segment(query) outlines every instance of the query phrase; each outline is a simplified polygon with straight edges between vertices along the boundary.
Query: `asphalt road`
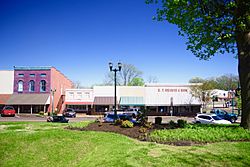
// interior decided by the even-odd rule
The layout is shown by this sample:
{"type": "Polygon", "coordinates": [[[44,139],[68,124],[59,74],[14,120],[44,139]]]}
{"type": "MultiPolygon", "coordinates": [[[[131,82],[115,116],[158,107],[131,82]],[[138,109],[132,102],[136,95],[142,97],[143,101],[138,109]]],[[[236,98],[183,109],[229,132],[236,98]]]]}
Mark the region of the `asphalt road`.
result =
{"type": "MultiPolygon", "coordinates": [[[[0,117],[0,122],[45,122],[47,121],[47,117],[45,115],[44,117],[35,115],[17,115],[14,117],[0,117]]],[[[185,117],[167,116],[162,116],[162,123],[167,123],[171,120],[177,122],[178,119],[182,119],[188,121],[186,122],[191,123],[195,120],[194,119],[193,117],[185,117]]],[[[99,116],[90,115],[86,115],[84,116],[73,118],[68,118],[69,120],[69,122],[73,122],[88,121],[93,121],[101,117],[99,116]]],[[[155,119],[156,116],[149,116],[148,119],[148,121],[154,123],[155,119]]],[[[237,123],[240,123],[241,118],[239,117],[237,121],[237,123]]]]}

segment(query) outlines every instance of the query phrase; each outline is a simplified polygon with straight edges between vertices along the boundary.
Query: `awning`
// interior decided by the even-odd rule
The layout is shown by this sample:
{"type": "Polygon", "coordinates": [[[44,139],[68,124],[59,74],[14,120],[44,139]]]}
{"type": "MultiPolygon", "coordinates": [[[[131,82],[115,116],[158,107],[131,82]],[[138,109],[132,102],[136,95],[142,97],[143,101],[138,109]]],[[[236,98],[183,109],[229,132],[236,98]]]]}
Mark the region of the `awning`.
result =
{"type": "Polygon", "coordinates": [[[94,105],[114,105],[114,97],[95,97],[94,100],[94,105]]]}
{"type": "Polygon", "coordinates": [[[1,104],[5,105],[11,96],[13,94],[0,94],[0,104],[1,104]]]}
{"type": "Polygon", "coordinates": [[[120,105],[131,106],[143,106],[145,105],[144,100],[144,98],[142,97],[135,97],[123,96],[125,97],[121,97],[120,100],[120,105]]]}
{"type": "Polygon", "coordinates": [[[8,105],[43,105],[50,104],[50,94],[13,94],[7,102],[8,105]]]}
{"type": "Polygon", "coordinates": [[[93,102],[71,102],[67,101],[66,103],[65,101],[65,104],[70,105],[93,105],[93,102]]]}

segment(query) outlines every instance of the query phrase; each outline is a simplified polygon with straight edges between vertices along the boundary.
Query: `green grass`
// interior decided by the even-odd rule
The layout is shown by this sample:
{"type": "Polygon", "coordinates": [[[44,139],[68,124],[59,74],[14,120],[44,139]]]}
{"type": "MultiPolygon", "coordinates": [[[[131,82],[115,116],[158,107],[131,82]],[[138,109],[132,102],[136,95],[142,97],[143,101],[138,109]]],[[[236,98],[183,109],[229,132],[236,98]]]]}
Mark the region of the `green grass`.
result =
{"type": "Polygon", "coordinates": [[[79,122],[69,123],[69,127],[72,128],[83,128],[87,126],[89,124],[93,122],[94,121],[81,121],[83,122],[79,122]]]}
{"type": "Polygon", "coordinates": [[[205,142],[210,142],[231,141],[250,141],[250,131],[242,128],[237,125],[190,125],[186,127],[188,128],[173,129],[169,130],[157,130],[150,134],[150,138],[152,141],[163,142],[184,141],[205,142]]]}
{"type": "Polygon", "coordinates": [[[79,131],[72,131],[63,128],[68,124],[40,123],[0,123],[0,167],[25,166],[23,167],[36,166],[62,167],[75,166],[92,167],[99,166],[103,167],[130,166],[138,167],[143,166],[151,167],[156,166],[250,166],[250,142],[231,142],[227,143],[223,142],[199,146],[191,146],[179,147],[146,142],[141,142],[118,134],[101,132],[79,131]],[[20,128],[7,128],[10,126],[16,126],[20,128]]]}

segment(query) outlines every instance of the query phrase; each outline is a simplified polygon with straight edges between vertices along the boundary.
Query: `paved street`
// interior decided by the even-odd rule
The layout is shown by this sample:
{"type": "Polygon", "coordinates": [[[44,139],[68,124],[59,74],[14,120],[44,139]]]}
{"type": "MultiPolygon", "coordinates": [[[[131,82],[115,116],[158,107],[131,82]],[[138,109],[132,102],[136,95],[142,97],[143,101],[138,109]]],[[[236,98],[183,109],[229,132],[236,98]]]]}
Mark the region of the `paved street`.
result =
{"type": "MultiPolygon", "coordinates": [[[[36,115],[18,115],[14,117],[0,117],[0,122],[46,122],[47,117],[45,115],[44,117],[36,115]]],[[[101,118],[103,116],[95,115],[79,115],[75,118],[68,118],[69,120],[69,122],[73,122],[88,121],[93,121],[97,119],[97,118],[101,118]]],[[[167,123],[171,120],[175,121],[175,123],[178,119],[182,119],[185,120],[189,123],[193,123],[191,122],[195,119],[192,117],[185,117],[167,116],[162,116],[162,123],[167,123]]],[[[155,117],[159,117],[157,116],[148,116],[148,121],[154,123],[155,119],[155,117]]],[[[240,123],[241,117],[238,117],[237,123],[240,123]]]]}

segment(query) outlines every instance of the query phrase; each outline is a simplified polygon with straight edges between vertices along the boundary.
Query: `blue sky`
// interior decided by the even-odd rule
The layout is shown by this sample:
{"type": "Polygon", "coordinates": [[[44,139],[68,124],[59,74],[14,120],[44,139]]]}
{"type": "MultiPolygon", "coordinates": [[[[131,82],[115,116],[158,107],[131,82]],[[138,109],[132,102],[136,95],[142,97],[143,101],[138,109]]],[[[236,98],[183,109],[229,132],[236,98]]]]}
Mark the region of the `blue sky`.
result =
{"type": "Polygon", "coordinates": [[[143,72],[143,76],[146,81],[151,76],[156,76],[161,83],[187,83],[190,78],[198,76],[204,78],[212,77],[230,73],[237,74],[237,60],[233,56],[228,54],[216,56],[209,61],[200,60],[194,56],[191,52],[186,50],[185,42],[185,38],[178,36],[177,27],[166,22],[159,22],[152,20],[156,10],[154,5],[146,5],[143,0],[49,0],[0,0],[0,70],[12,70],[14,66],[53,66],[62,72],[73,81],[80,81],[83,86],[89,86],[102,83],[108,70],[108,62],[111,61],[115,64],[119,61],[123,63],[132,64],[143,72]]]}

